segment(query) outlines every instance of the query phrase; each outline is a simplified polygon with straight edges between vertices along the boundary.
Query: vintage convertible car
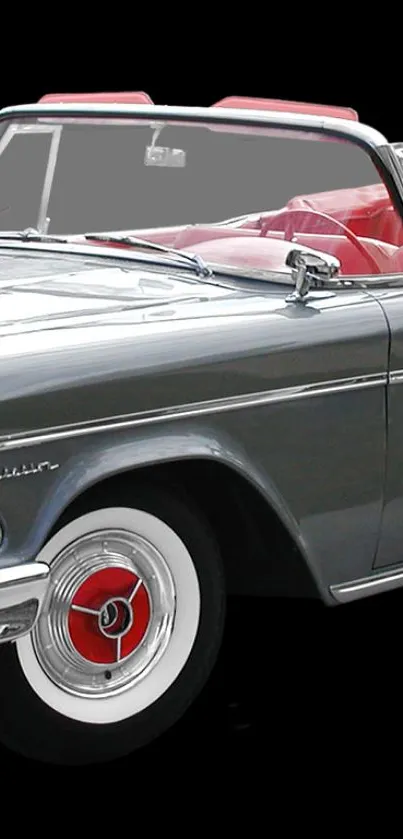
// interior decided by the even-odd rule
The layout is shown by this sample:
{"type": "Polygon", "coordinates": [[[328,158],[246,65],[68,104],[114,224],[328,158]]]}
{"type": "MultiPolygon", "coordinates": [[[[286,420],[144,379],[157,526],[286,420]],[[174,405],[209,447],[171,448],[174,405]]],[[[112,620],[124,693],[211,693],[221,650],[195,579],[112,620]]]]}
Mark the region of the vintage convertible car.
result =
{"type": "Polygon", "coordinates": [[[403,149],[361,123],[352,109],[230,97],[209,108],[156,106],[145,93],[45,96],[39,103],[0,111],[0,619],[0,739],[13,750],[44,761],[71,764],[109,760],[143,746],[172,726],[196,697],[212,671],[220,647],[227,594],[317,597],[330,606],[403,586],[403,149]]]}

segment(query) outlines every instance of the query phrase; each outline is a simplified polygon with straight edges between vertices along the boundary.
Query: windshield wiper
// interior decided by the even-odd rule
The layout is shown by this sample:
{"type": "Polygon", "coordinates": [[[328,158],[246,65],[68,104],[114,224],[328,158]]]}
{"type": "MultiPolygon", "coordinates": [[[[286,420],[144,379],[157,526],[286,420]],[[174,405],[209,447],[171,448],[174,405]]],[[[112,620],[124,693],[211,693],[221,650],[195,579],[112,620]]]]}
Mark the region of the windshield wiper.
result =
{"type": "Polygon", "coordinates": [[[168,255],[177,257],[193,265],[196,269],[196,273],[200,276],[211,277],[213,273],[212,271],[199,255],[179,250],[159,244],[128,235],[120,235],[92,233],[87,233],[84,238],[87,240],[124,244],[134,247],[139,247],[165,253],[168,255]]]}
{"type": "Polygon", "coordinates": [[[0,240],[17,240],[25,242],[45,242],[68,243],[68,239],[64,237],[51,235],[43,233],[41,233],[34,228],[27,228],[26,230],[20,231],[0,231],[0,240]]]}

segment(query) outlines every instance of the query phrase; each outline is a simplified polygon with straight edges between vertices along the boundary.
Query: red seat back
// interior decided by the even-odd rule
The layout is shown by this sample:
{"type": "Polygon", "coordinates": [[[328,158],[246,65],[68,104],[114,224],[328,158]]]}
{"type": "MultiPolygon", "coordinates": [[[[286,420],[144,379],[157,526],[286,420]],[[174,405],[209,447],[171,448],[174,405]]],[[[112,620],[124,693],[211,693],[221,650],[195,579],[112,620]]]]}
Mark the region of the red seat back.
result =
{"type": "MultiPolygon", "coordinates": [[[[296,233],[293,240],[298,244],[336,256],[341,264],[341,275],[367,275],[373,273],[374,267],[371,261],[343,235],[296,233]]],[[[371,239],[360,237],[360,241],[375,261],[378,267],[379,273],[389,273],[392,259],[396,251],[396,246],[371,239]]]]}
{"type": "Polygon", "coordinates": [[[310,209],[324,213],[342,222],[355,234],[384,241],[396,245],[403,244],[403,225],[400,217],[393,206],[385,185],[381,183],[365,187],[338,190],[317,194],[298,196],[290,200],[287,205],[287,209],[310,209]]]}
{"type": "Polygon", "coordinates": [[[212,107],[218,108],[247,109],[265,110],[277,112],[283,112],[312,115],[326,116],[358,121],[358,114],[354,109],[347,107],[322,105],[318,104],[283,100],[270,99],[235,96],[229,96],[217,102],[212,107]]]}
{"type": "Polygon", "coordinates": [[[84,104],[88,103],[99,104],[139,104],[152,105],[153,103],[150,97],[145,92],[139,91],[134,92],[119,92],[113,93],[109,92],[101,93],[76,93],[70,94],[66,93],[58,94],[46,94],[39,99],[40,104],[48,103],[49,104],[84,104]]]}

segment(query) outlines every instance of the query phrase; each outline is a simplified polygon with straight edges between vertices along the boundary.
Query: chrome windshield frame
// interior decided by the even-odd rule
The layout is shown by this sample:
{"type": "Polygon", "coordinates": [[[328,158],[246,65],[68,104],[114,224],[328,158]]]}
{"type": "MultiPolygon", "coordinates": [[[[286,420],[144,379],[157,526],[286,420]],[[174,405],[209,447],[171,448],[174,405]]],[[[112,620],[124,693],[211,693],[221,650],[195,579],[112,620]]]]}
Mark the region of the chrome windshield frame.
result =
{"type": "Polygon", "coordinates": [[[51,140],[48,159],[45,172],[37,219],[36,224],[36,228],[39,233],[46,233],[49,222],[47,215],[49,202],[57,160],[58,149],[62,130],[62,126],[37,124],[35,123],[29,124],[13,121],[6,130],[0,140],[0,157],[14,137],[20,135],[25,136],[28,134],[38,134],[51,135],[51,140]]]}
{"type": "Polygon", "coordinates": [[[30,118],[53,117],[108,117],[125,118],[136,117],[163,122],[173,120],[196,122],[232,124],[267,127],[279,127],[318,131],[338,135],[364,145],[369,149],[374,150],[387,144],[386,138],[377,130],[359,122],[331,117],[322,117],[291,113],[240,109],[187,107],[150,105],[118,105],[85,104],[32,104],[9,107],[0,111],[0,120],[26,117],[30,118]]]}
{"type": "MultiPolygon", "coordinates": [[[[314,116],[303,114],[240,109],[149,105],[100,104],[96,103],[78,104],[61,104],[45,103],[13,106],[0,110],[0,124],[6,120],[37,119],[106,119],[110,118],[122,120],[139,119],[155,123],[171,121],[187,123],[216,124],[262,128],[269,128],[312,132],[346,140],[362,147],[369,155],[382,174],[384,181],[388,185],[396,207],[403,222],[403,179],[395,150],[378,130],[359,122],[332,117],[314,116]]],[[[57,157],[59,135],[53,146],[53,158],[49,162],[43,189],[38,222],[40,232],[46,232],[47,222],[47,209],[57,157]]],[[[54,132],[63,126],[40,122],[34,124],[34,128],[54,132]]]]}

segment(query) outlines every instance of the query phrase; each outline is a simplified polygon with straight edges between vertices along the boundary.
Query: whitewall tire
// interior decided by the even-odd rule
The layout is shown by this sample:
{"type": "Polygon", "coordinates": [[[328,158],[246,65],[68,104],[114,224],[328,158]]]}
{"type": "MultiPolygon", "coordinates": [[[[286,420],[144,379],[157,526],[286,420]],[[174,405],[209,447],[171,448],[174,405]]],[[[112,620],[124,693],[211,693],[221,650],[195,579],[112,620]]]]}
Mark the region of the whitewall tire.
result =
{"type": "Polygon", "coordinates": [[[125,495],[111,506],[98,504],[65,522],[46,543],[37,558],[51,567],[51,582],[39,620],[31,634],[0,649],[0,662],[5,661],[9,671],[0,688],[0,736],[6,743],[32,757],[57,763],[88,763],[115,758],[149,742],[173,724],[199,692],[214,664],[221,638],[224,614],[224,589],[220,558],[215,540],[202,516],[179,498],[152,487],[142,487],[131,500],[125,495]],[[23,713],[28,714],[39,737],[24,735],[24,725],[7,702],[10,692],[23,704],[23,713]]]}

